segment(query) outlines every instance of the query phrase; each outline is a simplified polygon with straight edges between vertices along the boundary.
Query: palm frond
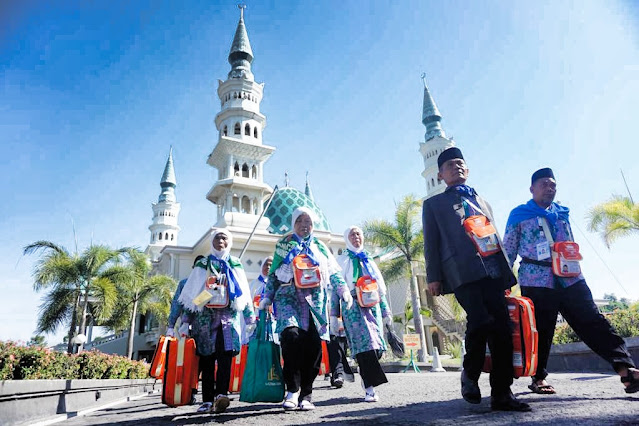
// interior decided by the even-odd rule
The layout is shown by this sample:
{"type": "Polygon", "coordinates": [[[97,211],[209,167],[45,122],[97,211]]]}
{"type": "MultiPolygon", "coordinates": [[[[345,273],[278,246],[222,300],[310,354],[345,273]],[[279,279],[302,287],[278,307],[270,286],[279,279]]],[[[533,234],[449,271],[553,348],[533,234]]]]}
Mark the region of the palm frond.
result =
{"type": "Polygon", "coordinates": [[[91,291],[92,298],[97,302],[92,304],[96,321],[101,321],[109,317],[114,309],[118,299],[118,294],[116,285],[110,280],[104,277],[100,277],[92,280],[91,291]]]}
{"type": "Polygon", "coordinates": [[[54,333],[60,325],[68,323],[70,321],[75,299],[76,292],[72,289],[64,287],[53,287],[45,296],[39,308],[39,312],[36,333],[54,333]]]}
{"type": "Polygon", "coordinates": [[[379,266],[386,283],[391,283],[405,277],[410,277],[410,268],[404,257],[396,257],[396,258],[382,262],[379,266]]]}
{"type": "Polygon", "coordinates": [[[24,255],[29,255],[35,253],[40,250],[46,250],[48,249],[69,256],[69,252],[64,247],[47,240],[39,240],[24,247],[23,252],[24,255]]]}
{"type": "Polygon", "coordinates": [[[595,206],[590,211],[588,215],[589,221],[588,227],[590,231],[599,232],[605,244],[608,247],[619,238],[639,231],[639,205],[632,202],[629,197],[615,195],[608,201],[595,206]]]}

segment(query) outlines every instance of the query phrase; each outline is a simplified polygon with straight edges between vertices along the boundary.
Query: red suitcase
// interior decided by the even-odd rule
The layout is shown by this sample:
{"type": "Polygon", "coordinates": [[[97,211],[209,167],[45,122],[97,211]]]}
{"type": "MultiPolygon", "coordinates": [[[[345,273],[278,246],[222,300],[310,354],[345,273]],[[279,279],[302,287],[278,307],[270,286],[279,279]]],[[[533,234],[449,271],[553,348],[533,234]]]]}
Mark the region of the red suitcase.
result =
{"type": "Polygon", "coordinates": [[[240,392],[241,390],[242,379],[246,365],[248,345],[242,345],[240,353],[234,357],[231,367],[231,376],[229,390],[231,392],[240,392]]]}
{"type": "Polygon", "coordinates": [[[319,371],[318,376],[323,376],[326,374],[330,373],[330,368],[328,352],[327,343],[326,341],[322,340],[322,354],[320,367],[319,371]]]}
{"type": "Polygon", "coordinates": [[[149,371],[149,376],[158,379],[162,379],[164,372],[164,366],[166,358],[166,351],[168,340],[163,334],[159,340],[157,344],[156,349],[154,353],[149,371]]]}
{"type": "MultiPolygon", "coordinates": [[[[513,325],[513,377],[533,376],[536,372],[537,364],[538,336],[534,311],[534,306],[531,300],[525,297],[516,297],[508,295],[506,297],[510,318],[513,325]]],[[[484,372],[491,372],[492,365],[490,353],[487,348],[485,361],[483,369],[484,372]]]]}
{"type": "Polygon", "coordinates": [[[162,403],[174,407],[190,404],[193,391],[198,388],[199,371],[198,368],[199,358],[196,354],[196,346],[193,338],[166,338],[168,341],[166,353],[166,359],[163,382],[162,397],[162,403]]]}

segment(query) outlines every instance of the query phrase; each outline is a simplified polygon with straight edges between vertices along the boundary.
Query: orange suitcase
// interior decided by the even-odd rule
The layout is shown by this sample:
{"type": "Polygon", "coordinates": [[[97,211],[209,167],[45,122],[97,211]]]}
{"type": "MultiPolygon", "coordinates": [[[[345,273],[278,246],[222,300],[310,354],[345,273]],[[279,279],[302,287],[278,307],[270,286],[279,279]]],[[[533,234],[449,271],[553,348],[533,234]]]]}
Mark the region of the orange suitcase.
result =
{"type": "Polygon", "coordinates": [[[166,352],[166,359],[164,373],[162,393],[162,403],[174,407],[190,404],[193,391],[198,388],[199,371],[198,368],[199,358],[196,354],[196,346],[193,338],[166,338],[168,341],[166,352]]]}
{"type": "Polygon", "coordinates": [[[162,379],[164,372],[164,367],[166,356],[166,351],[168,340],[163,334],[159,339],[152,359],[151,364],[149,371],[149,376],[158,379],[162,379]]]}
{"type": "MultiPolygon", "coordinates": [[[[513,377],[516,378],[527,376],[533,376],[536,372],[537,364],[538,336],[534,311],[534,306],[531,300],[525,297],[517,297],[506,295],[510,318],[513,325],[513,377]]],[[[483,369],[484,372],[490,372],[492,367],[490,352],[487,350],[485,363],[483,369]]]]}
{"type": "Polygon", "coordinates": [[[241,388],[242,380],[246,364],[247,357],[248,345],[242,345],[240,353],[234,357],[231,367],[231,374],[229,390],[231,392],[240,392],[241,388]]]}
{"type": "Polygon", "coordinates": [[[322,340],[322,354],[319,372],[317,376],[323,376],[326,374],[330,373],[330,366],[328,354],[327,343],[326,341],[322,340]]]}

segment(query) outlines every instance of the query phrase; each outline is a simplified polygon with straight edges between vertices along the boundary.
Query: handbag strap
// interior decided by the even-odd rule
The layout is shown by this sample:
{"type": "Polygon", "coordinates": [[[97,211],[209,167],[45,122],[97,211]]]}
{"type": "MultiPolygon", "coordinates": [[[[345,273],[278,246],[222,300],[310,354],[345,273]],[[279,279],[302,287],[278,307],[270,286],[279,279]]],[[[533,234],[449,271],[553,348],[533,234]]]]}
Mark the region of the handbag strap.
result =
{"type": "Polygon", "coordinates": [[[550,243],[551,247],[554,243],[554,240],[550,231],[547,220],[545,218],[541,218],[541,223],[543,231],[547,240],[550,243]]]}
{"type": "Polygon", "coordinates": [[[483,210],[469,199],[466,197],[461,197],[463,201],[470,205],[475,211],[482,215],[488,217],[492,222],[492,218],[490,218],[487,214],[483,212],[483,210]]]}

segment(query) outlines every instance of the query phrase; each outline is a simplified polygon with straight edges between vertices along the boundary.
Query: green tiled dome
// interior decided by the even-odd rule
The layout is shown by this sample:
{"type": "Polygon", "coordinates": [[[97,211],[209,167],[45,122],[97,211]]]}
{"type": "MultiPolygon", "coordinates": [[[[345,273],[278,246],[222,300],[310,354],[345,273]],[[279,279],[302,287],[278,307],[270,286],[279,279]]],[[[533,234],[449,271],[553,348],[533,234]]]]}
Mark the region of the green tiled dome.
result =
{"type": "Polygon", "coordinates": [[[314,229],[326,231],[330,231],[330,227],[326,218],[320,209],[314,202],[314,201],[302,192],[291,187],[284,187],[276,192],[274,198],[264,215],[270,219],[270,224],[268,231],[273,234],[285,234],[291,231],[292,212],[298,207],[306,207],[312,210],[316,215],[317,219],[314,224],[314,229]]]}

